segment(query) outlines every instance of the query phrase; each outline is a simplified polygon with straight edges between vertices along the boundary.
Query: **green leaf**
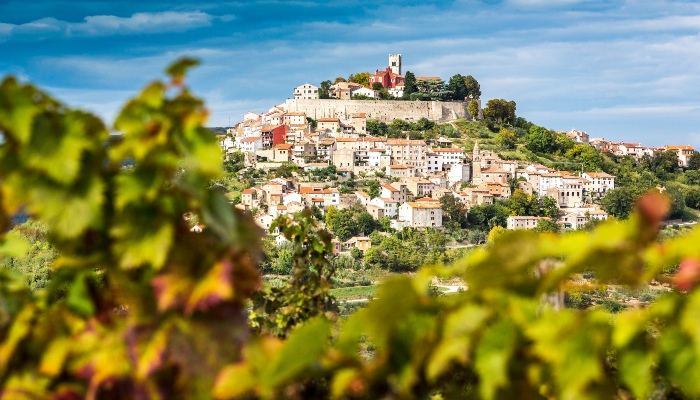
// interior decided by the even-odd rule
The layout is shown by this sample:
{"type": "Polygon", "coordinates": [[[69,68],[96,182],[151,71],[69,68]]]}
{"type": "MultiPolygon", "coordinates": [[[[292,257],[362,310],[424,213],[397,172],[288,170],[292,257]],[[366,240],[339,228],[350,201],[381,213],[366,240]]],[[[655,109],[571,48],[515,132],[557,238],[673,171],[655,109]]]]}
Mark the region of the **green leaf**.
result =
{"type": "Polygon", "coordinates": [[[325,319],[321,317],[308,321],[304,325],[292,332],[284,344],[274,365],[264,379],[264,384],[269,387],[274,387],[289,379],[318,362],[319,358],[323,353],[328,344],[330,336],[331,324],[325,319]]]}
{"type": "Polygon", "coordinates": [[[189,69],[200,64],[199,60],[193,58],[183,57],[173,63],[167,67],[166,72],[178,84],[179,84],[189,69]]]}
{"type": "Polygon", "coordinates": [[[42,374],[54,377],[60,374],[70,351],[71,339],[66,337],[63,337],[52,340],[48,347],[43,354],[39,368],[39,370],[42,374]]]}
{"type": "Polygon", "coordinates": [[[496,395],[498,389],[507,385],[509,381],[508,376],[508,367],[517,339],[517,328],[511,321],[503,320],[496,323],[488,328],[484,333],[476,348],[475,361],[475,368],[479,375],[480,379],[480,393],[486,399],[493,399],[496,395]]]}
{"type": "Polygon", "coordinates": [[[251,372],[248,365],[244,363],[240,363],[224,367],[217,377],[213,392],[214,399],[228,399],[237,397],[245,394],[253,390],[258,383],[255,377],[251,372]]]}
{"type": "Polygon", "coordinates": [[[92,299],[90,295],[86,281],[86,275],[83,273],[78,275],[70,286],[68,292],[66,299],[66,303],[73,311],[82,316],[87,317],[94,315],[95,309],[92,299]]]}

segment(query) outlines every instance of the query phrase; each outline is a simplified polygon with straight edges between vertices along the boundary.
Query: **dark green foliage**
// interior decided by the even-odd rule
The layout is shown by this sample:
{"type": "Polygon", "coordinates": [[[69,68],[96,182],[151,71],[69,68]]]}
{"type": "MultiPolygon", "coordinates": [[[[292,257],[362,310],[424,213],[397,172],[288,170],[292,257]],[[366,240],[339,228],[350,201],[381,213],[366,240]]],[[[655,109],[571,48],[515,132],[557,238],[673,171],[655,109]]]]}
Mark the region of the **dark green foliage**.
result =
{"type": "Polygon", "coordinates": [[[232,174],[237,174],[241,170],[245,168],[244,162],[245,156],[242,152],[234,152],[232,153],[228,153],[223,165],[226,172],[232,174]]]}
{"type": "Polygon", "coordinates": [[[696,151],[693,151],[692,155],[688,158],[687,164],[688,164],[687,168],[690,170],[694,170],[695,171],[700,170],[700,152],[696,151]]]}
{"type": "Polygon", "coordinates": [[[411,99],[412,94],[417,92],[418,88],[416,82],[415,76],[411,71],[407,71],[404,77],[404,89],[402,97],[405,100],[411,99]]]}
{"type": "Polygon", "coordinates": [[[12,271],[22,276],[26,281],[27,285],[32,292],[46,287],[52,275],[52,265],[54,261],[58,256],[58,252],[50,243],[46,224],[36,221],[30,220],[22,224],[15,226],[11,231],[7,233],[7,237],[16,240],[22,240],[28,242],[28,249],[24,254],[13,257],[4,257],[0,258],[0,268],[12,271]]]}
{"type": "Polygon", "coordinates": [[[446,225],[450,223],[456,224],[456,227],[461,228],[466,227],[467,223],[466,209],[463,202],[460,201],[450,194],[440,197],[440,203],[443,214],[443,224],[446,225]]]}
{"type": "Polygon", "coordinates": [[[474,99],[477,99],[481,97],[480,85],[476,79],[470,75],[464,76],[464,80],[467,91],[466,97],[474,99]]]}
{"type": "Polygon", "coordinates": [[[511,125],[515,123],[516,115],[515,113],[516,109],[516,105],[515,101],[509,101],[502,99],[493,99],[488,101],[486,107],[483,111],[484,117],[494,122],[501,124],[509,124],[511,125]]]}
{"type": "Polygon", "coordinates": [[[686,205],[691,208],[698,210],[700,210],[700,188],[692,188],[685,194],[686,205]]]}
{"type": "Polygon", "coordinates": [[[451,92],[451,96],[453,100],[468,101],[469,99],[469,90],[465,82],[465,77],[459,74],[456,74],[450,78],[449,82],[447,86],[447,90],[451,92]]]}

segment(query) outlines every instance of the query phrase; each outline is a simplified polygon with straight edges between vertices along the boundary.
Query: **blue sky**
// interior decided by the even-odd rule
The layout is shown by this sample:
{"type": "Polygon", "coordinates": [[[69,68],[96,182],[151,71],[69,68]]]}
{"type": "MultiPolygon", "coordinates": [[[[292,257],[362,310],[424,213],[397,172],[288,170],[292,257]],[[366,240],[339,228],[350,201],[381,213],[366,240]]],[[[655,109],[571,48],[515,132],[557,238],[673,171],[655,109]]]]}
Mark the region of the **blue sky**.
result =
{"type": "Polygon", "coordinates": [[[700,149],[700,2],[676,0],[577,0],[337,1],[169,2],[147,1],[28,1],[0,0],[0,75],[13,74],[25,80],[31,80],[69,104],[91,110],[111,121],[122,103],[150,80],[160,77],[165,66],[180,55],[198,56],[204,64],[193,72],[189,82],[194,91],[205,98],[211,111],[210,126],[225,126],[240,119],[245,111],[264,111],[290,97],[294,86],[386,67],[388,53],[402,53],[404,68],[418,75],[439,75],[446,80],[453,74],[472,75],[482,84],[482,100],[501,98],[517,101],[517,114],[548,128],[563,130],[574,128],[611,140],[639,141],[646,145],[691,144],[700,149]]]}

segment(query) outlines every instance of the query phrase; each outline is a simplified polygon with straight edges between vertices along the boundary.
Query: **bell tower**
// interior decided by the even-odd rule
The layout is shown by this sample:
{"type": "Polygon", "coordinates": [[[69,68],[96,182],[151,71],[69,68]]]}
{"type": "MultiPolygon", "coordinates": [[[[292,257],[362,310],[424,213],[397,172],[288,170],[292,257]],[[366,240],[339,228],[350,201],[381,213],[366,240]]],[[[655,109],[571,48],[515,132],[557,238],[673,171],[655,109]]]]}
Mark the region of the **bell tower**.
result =
{"type": "Polygon", "coordinates": [[[481,184],[481,156],[478,141],[476,141],[473,149],[472,162],[472,184],[477,185],[481,184]]]}
{"type": "Polygon", "coordinates": [[[399,75],[401,75],[402,70],[401,63],[402,58],[401,54],[389,54],[389,66],[391,69],[392,73],[399,75]]]}

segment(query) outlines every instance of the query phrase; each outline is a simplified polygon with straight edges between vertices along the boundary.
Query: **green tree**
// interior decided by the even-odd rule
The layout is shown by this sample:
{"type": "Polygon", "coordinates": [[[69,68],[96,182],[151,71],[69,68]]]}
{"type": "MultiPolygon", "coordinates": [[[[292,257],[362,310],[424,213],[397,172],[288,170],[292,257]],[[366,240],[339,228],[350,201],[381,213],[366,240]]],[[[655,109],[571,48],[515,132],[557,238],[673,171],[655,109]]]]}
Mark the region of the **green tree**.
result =
{"type": "Polygon", "coordinates": [[[377,197],[379,197],[380,193],[381,185],[379,181],[375,179],[366,182],[367,188],[367,193],[371,199],[373,199],[377,197]]]}
{"type": "Polygon", "coordinates": [[[551,219],[547,218],[541,218],[534,229],[535,232],[543,232],[560,233],[561,229],[560,225],[555,221],[551,219]]]}
{"type": "Polygon", "coordinates": [[[615,189],[608,191],[601,201],[602,208],[608,213],[618,218],[624,219],[628,218],[632,211],[636,201],[641,194],[640,190],[635,187],[620,187],[615,189]]]}
{"type": "Polygon", "coordinates": [[[319,99],[329,99],[330,97],[330,88],[333,84],[334,83],[329,80],[325,80],[320,83],[319,92],[319,99]]]}
{"type": "Polygon", "coordinates": [[[471,100],[469,103],[468,107],[468,111],[471,116],[473,121],[476,121],[478,117],[479,113],[479,104],[477,100],[471,100]]]}
{"type": "Polygon", "coordinates": [[[686,204],[687,206],[696,210],[700,210],[700,188],[694,187],[687,191],[685,198],[686,204]]]}
{"type": "Polygon", "coordinates": [[[451,92],[452,99],[464,101],[468,99],[469,94],[468,89],[465,83],[465,78],[459,74],[451,76],[447,86],[447,90],[451,92]]]}
{"type": "Polygon", "coordinates": [[[514,124],[516,117],[515,111],[516,109],[516,103],[513,101],[507,101],[503,99],[492,99],[487,102],[487,106],[483,111],[484,117],[494,122],[502,124],[514,124]]]}
{"type": "Polygon", "coordinates": [[[385,89],[382,83],[378,82],[374,82],[372,85],[371,89],[375,91],[380,91],[384,89],[385,89]]]}
{"type": "Polygon", "coordinates": [[[404,78],[404,89],[402,97],[405,100],[411,99],[411,94],[418,92],[417,82],[415,76],[411,71],[407,71],[404,78]]]}
{"type": "Polygon", "coordinates": [[[501,226],[495,226],[489,231],[487,239],[488,243],[492,244],[495,243],[507,233],[508,231],[507,229],[501,226]]]}
{"type": "Polygon", "coordinates": [[[352,211],[348,209],[339,210],[334,206],[330,206],[326,211],[325,221],[326,225],[339,239],[343,241],[347,240],[358,233],[358,227],[356,222],[354,221],[352,211]]]}
{"type": "Polygon", "coordinates": [[[499,145],[500,146],[505,149],[515,149],[517,142],[517,138],[513,131],[509,130],[505,128],[501,128],[499,132],[496,137],[496,140],[499,145]]]}
{"type": "Polygon", "coordinates": [[[340,82],[346,82],[348,81],[344,78],[339,76],[340,77],[335,78],[334,82],[332,83],[335,84],[336,84],[340,82]]]}
{"type": "Polygon", "coordinates": [[[235,152],[231,153],[228,153],[225,161],[224,162],[224,168],[227,173],[233,174],[237,174],[241,170],[245,168],[244,159],[245,161],[245,155],[241,152],[235,152]]]}
{"type": "Polygon", "coordinates": [[[467,222],[466,214],[466,208],[464,204],[458,200],[451,194],[446,194],[440,198],[440,205],[443,212],[443,221],[456,223],[458,227],[465,227],[467,222]]]}
{"type": "Polygon", "coordinates": [[[360,84],[365,87],[369,87],[370,78],[370,74],[367,72],[360,72],[355,74],[351,74],[348,79],[348,82],[352,82],[360,84]]]}
{"type": "Polygon", "coordinates": [[[467,97],[474,99],[479,99],[481,95],[480,85],[476,79],[472,75],[468,75],[464,77],[465,85],[467,89],[467,97]]]}
{"type": "Polygon", "coordinates": [[[551,153],[555,149],[556,141],[556,133],[545,128],[533,125],[530,129],[527,141],[526,147],[530,150],[537,153],[551,153]]]}
{"type": "Polygon", "coordinates": [[[363,211],[357,215],[357,230],[365,236],[367,236],[374,231],[377,227],[377,221],[367,211],[363,211]]]}
{"type": "Polygon", "coordinates": [[[559,208],[557,202],[554,198],[547,196],[540,199],[540,210],[539,215],[545,217],[556,219],[559,214],[559,208]]]}

